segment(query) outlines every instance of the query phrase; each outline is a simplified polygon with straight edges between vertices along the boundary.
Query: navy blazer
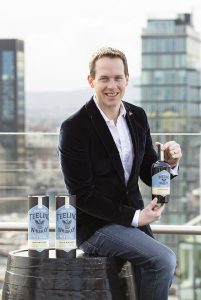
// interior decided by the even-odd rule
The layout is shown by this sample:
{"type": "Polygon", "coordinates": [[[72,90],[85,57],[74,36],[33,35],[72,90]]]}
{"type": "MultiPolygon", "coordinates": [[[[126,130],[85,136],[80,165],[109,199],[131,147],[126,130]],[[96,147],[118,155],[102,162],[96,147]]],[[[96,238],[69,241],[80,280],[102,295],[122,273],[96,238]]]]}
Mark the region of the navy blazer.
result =
{"type": "MultiPolygon", "coordinates": [[[[124,226],[131,226],[135,211],[144,207],[138,184],[139,176],[147,185],[151,186],[151,166],[157,159],[157,155],[152,145],[149,126],[146,115],[143,109],[134,105],[124,102],[126,112],[126,119],[133,143],[134,151],[134,160],[130,176],[127,185],[125,183],[124,172],[119,153],[108,127],[92,98],[89,102],[85,105],[76,113],[63,122],[60,131],[59,150],[61,166],[66,186],[70,194],[76,195],[77,219],[77,242],[78,246],[92,235],[96,230],[105,225],[111,223],[120,224],[124,226]]],[[[141,227],[147,234],[152,235],[150,225],[141,227]]]]}

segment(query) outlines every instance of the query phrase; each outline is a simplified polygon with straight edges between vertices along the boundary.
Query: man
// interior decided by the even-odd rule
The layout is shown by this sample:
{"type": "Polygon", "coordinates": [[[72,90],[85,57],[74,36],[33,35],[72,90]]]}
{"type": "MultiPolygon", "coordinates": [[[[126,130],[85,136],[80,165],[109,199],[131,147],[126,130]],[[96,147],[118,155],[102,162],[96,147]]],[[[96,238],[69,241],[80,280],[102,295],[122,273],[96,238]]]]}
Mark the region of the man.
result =
{"type": "MultiPolygon", "coordinates": [[[[175,272],[176,262],[175,254],[171,250],[154,239],[149,224],[160,219],[164,206],[157,207],[157,199],[153,199],[144,209],[143,201],[138,186],[139,176],[147,185],[151,186],[151,164],[157,160],[157,156],[153,147],[146,115],[143,109],[122,101],[129,78],[126,56],[119,50],[111,48],[101,48],[92,58],[90,62],[90,74],[87,81],[94,90],[94,95],[91,100],[76,113],[65,121],[61,126],[59,150],[62,170],[65,182],[70,194],[76,195],[78,224],[77,233],[78,246],[87,253],[99,256],[117,256],[130,261],[138,268],[137,276],[139,296],[139,300],[166,300],[168,296],[168,290],[175,272]]],[[[181,157],[181,148],[176,142],[171,141],[164,144],[163,148],[166,160],[171,165],[173,176],[181,157]]]]}

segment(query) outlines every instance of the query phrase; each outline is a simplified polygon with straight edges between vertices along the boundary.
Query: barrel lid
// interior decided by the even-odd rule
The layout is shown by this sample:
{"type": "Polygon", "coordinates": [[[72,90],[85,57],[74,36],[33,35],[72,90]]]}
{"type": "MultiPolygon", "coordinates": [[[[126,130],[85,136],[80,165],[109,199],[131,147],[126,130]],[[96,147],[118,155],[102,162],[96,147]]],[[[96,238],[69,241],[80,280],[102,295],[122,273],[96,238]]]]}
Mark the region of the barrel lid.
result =
{"type": "Polygon", "coordinates": [[[55,249],[49,249],[50,258],[34,257],[28,257],[28,249],[19,250],[11,251],[8,256],[7,268],[31,268],[45,268],[51,270],[66,270],[66,268],[74,270],[82,268],[99,269],[111,268],[111,264],[121,262],[123,261],[119,259],[114,257],[89,257],[84,254],[80,254],[78,257],[69,259],[70,258],[56,258],[55,249]]]}

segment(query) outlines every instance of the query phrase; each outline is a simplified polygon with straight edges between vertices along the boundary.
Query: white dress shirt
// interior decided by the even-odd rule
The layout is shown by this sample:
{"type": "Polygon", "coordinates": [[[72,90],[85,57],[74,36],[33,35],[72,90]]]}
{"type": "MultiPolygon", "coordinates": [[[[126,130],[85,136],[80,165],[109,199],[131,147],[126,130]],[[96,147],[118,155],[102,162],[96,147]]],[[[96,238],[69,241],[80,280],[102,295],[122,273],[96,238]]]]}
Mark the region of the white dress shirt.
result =
{"type": "MultiPolygon", "coordinates": [[[[134,153],[132,141],[129,129],[125,118],[126,114],[126,110],[124,106],[123,102],[121,102],[119,115],[117,119],[116,126],[112,119],[109,119],[101,109],[98,104],[95,96],[94,95],[94,100],[96,105],[99,110],[109,129],[118,150],[124,171],[125,183],[127,184],[131,171],[133,163],[134,155],[134,153]]],[[[135,227],[138,227],[138,225],[140,210],[136,210],[131,225],[135,227]]],[[[177,175],[178,173],[178,166],[175,167],[175,168],[171,170],[172,175],[177,175]]]]}
{"type": "Polygon", "coordinates": [[[95,102],[109,129],[117,148],[119,153],[122,164],[124,171],[125,183],[127,184],[131,171],[133,163],[134,154],[133,150],[133,146],[131,137],[125,117],[126,115],[126,111],[124,106],[121,102],[120,108],[120,112],[115,126],[114,121],[108,118],[102,110],[101,110],[96,101],[95,102]]]}

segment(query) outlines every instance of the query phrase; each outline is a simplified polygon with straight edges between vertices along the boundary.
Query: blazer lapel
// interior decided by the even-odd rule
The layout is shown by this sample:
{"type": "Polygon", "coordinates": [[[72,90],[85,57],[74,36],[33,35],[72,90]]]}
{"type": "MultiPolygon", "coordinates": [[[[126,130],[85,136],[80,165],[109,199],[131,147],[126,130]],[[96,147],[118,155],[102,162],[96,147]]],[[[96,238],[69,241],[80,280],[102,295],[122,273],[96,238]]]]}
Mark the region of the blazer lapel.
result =
{"type": "Polygon", "coordinates": [[[127,124],[130,131],[132,141],[134,150],[134,159],[132,167],[130,177],[129,175],[128,185],[130,181],[135,173],[135,172],[137,165],[138,160],[139,146],[139,139],[137,130],[135,121],[134,114],[130,109],[129,105],[125,103],[124,104],[127,112],[126,117],[127,124]]]}
{"type": "Polygon", "coordinates": [[[88,114],[94,127],[95,127],[97,134],[100,138],[112,162],[114,167],[120,178],[123,184],[125,185],[125,180],[123,167],[121,161],[118,150],[108,127],[106,123],[95,104],[93,98],[85,105],[88,114]]]}

